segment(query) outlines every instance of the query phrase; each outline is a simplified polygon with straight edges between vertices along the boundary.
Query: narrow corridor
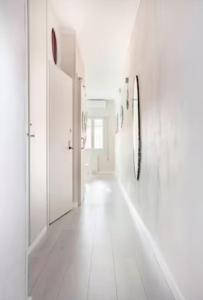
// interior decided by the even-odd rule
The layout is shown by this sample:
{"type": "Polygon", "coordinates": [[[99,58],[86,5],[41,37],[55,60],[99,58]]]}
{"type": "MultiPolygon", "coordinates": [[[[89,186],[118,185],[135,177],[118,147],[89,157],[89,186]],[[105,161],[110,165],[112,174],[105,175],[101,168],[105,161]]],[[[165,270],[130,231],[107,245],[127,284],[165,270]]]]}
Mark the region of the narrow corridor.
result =
{"type": "Polygon", "coordinates": [[[86,200],[82,208],[75,209],[53,225],[50,228],[47,235],[36,250],[32,254],[30,258],[30,273],[29,280],[30,290],[33,300],[111,300],[117,299],[122,300],[169,300],[173,299],[161,272],[152,254],[148,253],[148,249],[142,245],[138,232],[136,233],[135,228],[124,200],[120,189],[115,179],[109,177],[93,180],[87,187],[86,200]]]}
{"type": "Polygon", "coordinates": [[[203,0],[5,0],[0,0],[0,222],[0,300],[203,300],[203,146],[203,38],[203,0]]]}

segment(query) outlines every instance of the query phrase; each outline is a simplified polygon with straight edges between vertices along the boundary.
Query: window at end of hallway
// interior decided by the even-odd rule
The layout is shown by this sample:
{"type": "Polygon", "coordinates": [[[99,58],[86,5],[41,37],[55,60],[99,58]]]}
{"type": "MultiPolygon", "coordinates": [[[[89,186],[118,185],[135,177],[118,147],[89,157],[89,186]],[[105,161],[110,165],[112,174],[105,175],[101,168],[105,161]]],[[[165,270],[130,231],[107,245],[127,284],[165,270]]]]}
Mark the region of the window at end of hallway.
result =
{"type": "Polygon", "coordinates": [[[91,149],[92,147],[92,121],[93,120],[89,119],[87,121],[87,125],[86,140],[86,149],[91,149]]]}
{"type": "Polygon", "coordinates": [[[104,124],[103,119],[95,119],[94,122],[94,148],[97,149],[103,149],[103,135],[104,129],[103,131],[104,124]]]}
{"type": "Polygon", "coordinates": [[[92,149],[93,150],[102,150],[104,147],[104,120],[100,118],[96,118],[94,119],[88,119],[87,124],[86,149],[88,150],[92,149]]]}

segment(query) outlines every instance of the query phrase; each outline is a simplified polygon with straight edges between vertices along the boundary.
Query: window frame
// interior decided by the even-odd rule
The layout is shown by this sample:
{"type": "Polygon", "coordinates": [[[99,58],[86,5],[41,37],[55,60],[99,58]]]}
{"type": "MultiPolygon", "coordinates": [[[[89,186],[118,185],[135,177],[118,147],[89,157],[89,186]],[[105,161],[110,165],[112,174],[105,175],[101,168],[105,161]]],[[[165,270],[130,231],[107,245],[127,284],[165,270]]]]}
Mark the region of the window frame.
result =
{"type": "Polygon", "coordinates": [[[90,132],[91,130],[91,148],[86,148],[87,151],[91,151],[100,152],[105,150],[106,146],[106,140],[105,138],[106,134],[105,136],[106,130],[106,121],[104,117],[88,117],[88,121],[89,119],[91,123],[90,132]],[[95,120],[102,120],[103,124],[103,148],[95,148],[95,120]]]}

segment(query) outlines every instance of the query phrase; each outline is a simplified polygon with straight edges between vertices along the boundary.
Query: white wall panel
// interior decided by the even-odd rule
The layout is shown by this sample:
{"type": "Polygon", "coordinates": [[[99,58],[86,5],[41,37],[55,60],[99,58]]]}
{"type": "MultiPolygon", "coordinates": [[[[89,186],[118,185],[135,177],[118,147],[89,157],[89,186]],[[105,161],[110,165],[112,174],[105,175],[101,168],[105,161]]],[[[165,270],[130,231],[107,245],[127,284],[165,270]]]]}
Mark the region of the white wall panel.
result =
{"type": "Polygon", "coordinates": [[[0,238],[1,242],[0,253],[0,300],[11,300],[16,299],[25,300],[26,288],[25,260],[26,256],[26,189],[25,185],[26,161],[26,130],[25,126],[26,88],[26,18],[25,14],[26,4],[24,0],[0,0],[0,101],[0,198],[0,238]]]}
{"type": "Polygon", "coordinates": [[[30,139],[30,242],[32,243],[39,235],[46,226],[47,224],[47,201],[46,178],[46,116],[47,104],[46,100],[47,96],[47,37],[46,39],[47,21],[46,0],[29,0],[29,22],[30,60],[30,108],[30,133],[36,136],[30,139]]]}
{"type": "Polygon", "coordinates": [[[158,246],[175,280],[185,299],[192,300],[199,300],[203,298],[203,287],[202,283],[203,273],[203,236],[202,232],[203,220],[203,192],[202,188],[203,166],[203,119],[202,115],[203,107],[203,78],[202,74],[203,66],[203,40],[201,36],[203,25],[203,2],[195,0],[164,1],[156,0],[150,1],[142,0],[133,34],[130,50],[129,69],[125,76],[130,75],[130,96],[132,100],[133,83],[135,75],[139,75],[141,94],[142,144],[143,151],[140,183],[136,181],[133,171],[132,111],[125,111],[124,126],[120,132],[117,146],[118,152],[118,166],[119,176],[132,201],[150,232],[155,242],[158,246]]]}

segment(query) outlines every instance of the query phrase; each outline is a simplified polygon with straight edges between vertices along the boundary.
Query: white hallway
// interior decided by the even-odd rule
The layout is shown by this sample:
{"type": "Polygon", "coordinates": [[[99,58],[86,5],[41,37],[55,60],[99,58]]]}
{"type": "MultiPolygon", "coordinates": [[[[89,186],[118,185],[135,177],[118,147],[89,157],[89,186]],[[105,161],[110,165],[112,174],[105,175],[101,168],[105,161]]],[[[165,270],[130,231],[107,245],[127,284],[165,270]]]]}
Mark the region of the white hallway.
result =
{"type": "Polygon", "coordinates": [[[203,294],[203,217],[203,191],[202,187],[203,169],[203,88],[203,39],[203,0],[0,0],[0,241],[0,300],[35,300],[126,299],[169,300],[203,300],[203,294]],[[103,149],[95,149],[95,139],[89,149],[85,149],[87,118],[91,119],[93,137],[99,126],[104,138],[103,149]],[[84,183],[87,174],[83,167],[87,168],[91,179],[85,194],[84,183]],[[101,105],[89,112],[87,106],[95,101],[101,105]],[[111,174],[116,177],[99,177],[102,173],[111,174]],[[67,215],[51,225],[50,224],[69,211],[67,215]],[[85,155],[88,150],[90,154],[87,163],[85,155]],[[138,161],[141,172],[138,178],[138,161]],[[91,150],[95,155],[91,162],[91,150]],[[140,114],[138,127],[138,109],[140,114]]]}
{"type": "Polygon", "coordinates": [[[136,228],[133,217],[131,215],[121,190],[116,179],[109,176],[103,176],[94,180],[88,184],[86,198],[84,203],[81,208],[75,209],[51,226],[48,233],[36,250],[32,253],[30,261],[30,276],[29,280],[30,292],[33,300],[109,300],[150,300],[154,299],[171,300],[175,299],[170,290],[158,263],[153,253],[148,249],[148,245],[143,239],[142,232],[136,228]]]}

